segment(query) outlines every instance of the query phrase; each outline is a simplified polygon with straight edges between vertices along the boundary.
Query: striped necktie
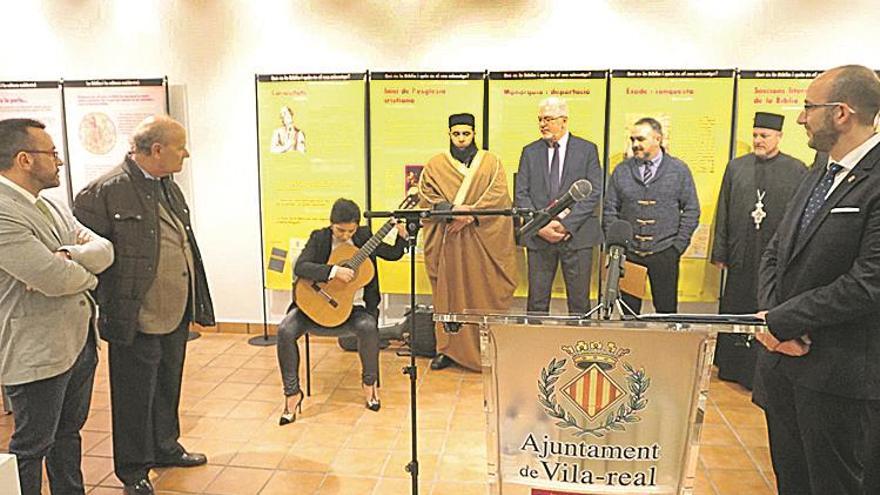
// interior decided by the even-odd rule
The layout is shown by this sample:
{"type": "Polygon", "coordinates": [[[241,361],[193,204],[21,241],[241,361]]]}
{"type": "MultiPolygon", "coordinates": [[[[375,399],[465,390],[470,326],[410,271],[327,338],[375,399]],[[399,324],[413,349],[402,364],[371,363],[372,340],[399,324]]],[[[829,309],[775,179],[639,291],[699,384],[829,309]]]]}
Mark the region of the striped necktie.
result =
{"type": "Polygon", "coordinates": [[[652,164],[649,160],[644,163],[643,179],[643,183],[647,184],[651,180],[653,176],[652,164]]]}

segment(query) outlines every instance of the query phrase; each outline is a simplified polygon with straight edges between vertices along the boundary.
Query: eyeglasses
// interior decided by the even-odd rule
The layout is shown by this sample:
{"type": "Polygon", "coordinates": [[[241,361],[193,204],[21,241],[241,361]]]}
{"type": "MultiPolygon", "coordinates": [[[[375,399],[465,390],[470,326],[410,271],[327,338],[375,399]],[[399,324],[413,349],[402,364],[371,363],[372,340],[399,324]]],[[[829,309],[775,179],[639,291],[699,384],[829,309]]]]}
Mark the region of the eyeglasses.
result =
{"type": "Polygon", "coordinates": [[[843,102],[829,102],[825,103],[805,103],[803,106],[803,111],[806,113],[815,108],[822,107],[830,107],[843,106],[846,110],[852,114],[856,113],[847,103],[843,102]]]}
{"type": "Polygon", "coordinates": [[[23,149],[18,152],[23,152],[32,153],[52,155],[55,160],[60,160],[60,156],[58,150],[37,150],[23,149]]]}
{"type": "Polygon", "coordinates": [[[565,118],[568,116],[562,115],[558,116],[539,116],[538,118],[538,122],[541,123],[548,123],[554,120],[556,120],[561,118],[565,118]]]}

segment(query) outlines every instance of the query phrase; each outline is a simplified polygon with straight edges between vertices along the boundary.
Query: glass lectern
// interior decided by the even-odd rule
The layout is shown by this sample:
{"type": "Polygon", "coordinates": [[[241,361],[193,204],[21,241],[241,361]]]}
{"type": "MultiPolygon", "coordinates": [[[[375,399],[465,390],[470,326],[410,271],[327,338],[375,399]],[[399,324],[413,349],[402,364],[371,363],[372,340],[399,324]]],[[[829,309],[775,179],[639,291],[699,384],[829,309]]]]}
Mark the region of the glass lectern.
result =
{"type": "Polygon", "coordinates": [[[480,328],[484,385],[484,404],[487,420],[487,454],[490,491],[493,495],[692,494],[716,332],[754,333],[764,328],[755,325],[682,322],[609,321],[524,314],[464,314],[435,315],[452,332],[458,324],[476,325],[480,328]]]}

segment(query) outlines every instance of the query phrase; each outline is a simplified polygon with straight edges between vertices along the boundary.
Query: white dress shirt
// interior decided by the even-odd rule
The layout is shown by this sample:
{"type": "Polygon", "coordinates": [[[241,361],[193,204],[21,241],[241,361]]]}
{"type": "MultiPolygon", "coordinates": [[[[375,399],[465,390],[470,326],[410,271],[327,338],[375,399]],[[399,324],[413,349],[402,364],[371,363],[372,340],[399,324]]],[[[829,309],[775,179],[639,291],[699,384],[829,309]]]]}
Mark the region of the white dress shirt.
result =
{"type": "Polygon", "coordinates": [[[878,144],[880,144],[880,134],[874,134],[863,143],[849,152],[840,161],[834,161],[829,156],[828,168],[833,163],[838,163],[843,169],[838,172],[832,185],[825,197],[826,200],[837,187],[851,172],[856,165],[878,144]]]}
{"type": "MultiPolygon", "coordinates": [[[[0,182],[8,186],[20,194],[32,204],[36,206],[37,200],[43,200],[39,196],[35,196],[25,189],[0,173],[0,182]]],[[[55,225],[63,225],[63,223],[56,212],[54,207],[48,207],[47,209],[53,217],[55,225]]],[[[54,226],[52,230],[55,230],[54,226]]],[[[49,202],[44,202],[44,204],[49,202]]]]}
{"type": "MultiPolygon", "coordinates": [[[[566,153],[567,145],[570,133],[568,131],[558,140],[559,148],[558,146],[559,160],[559,179],[560,185],[563,174],[565,157],[566,153]]],[[[548,173],[552,165],[552,161],[554,150],[553,146],[548,146],[547,150],[548,162],[548,173]]]]}

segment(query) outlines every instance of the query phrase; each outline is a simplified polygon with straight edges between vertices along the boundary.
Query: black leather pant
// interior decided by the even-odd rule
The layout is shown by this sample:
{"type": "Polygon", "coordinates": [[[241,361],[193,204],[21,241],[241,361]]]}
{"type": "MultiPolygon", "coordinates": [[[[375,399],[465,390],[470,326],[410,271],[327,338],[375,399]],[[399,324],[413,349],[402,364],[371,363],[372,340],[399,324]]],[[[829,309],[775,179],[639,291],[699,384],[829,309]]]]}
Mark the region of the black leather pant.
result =
{"type": "Polygon", "coordinates": [[[299,393],[301,389],[298,372],[300,358],[297,340],[307,332],[319,335],[330,335],[337,336],[348,332],[356,334],[358,341],[358,351],[361,362],[363,384],[370,386],[377,382],[378,370],[379,339],[377,318],[360,306],[355,306],[348,320],[340,326],[332,328],[321,327],[296,308],[289,312],[279,325],[277,335],[277,353],[285,395],[290,396],[299,393]]]}

